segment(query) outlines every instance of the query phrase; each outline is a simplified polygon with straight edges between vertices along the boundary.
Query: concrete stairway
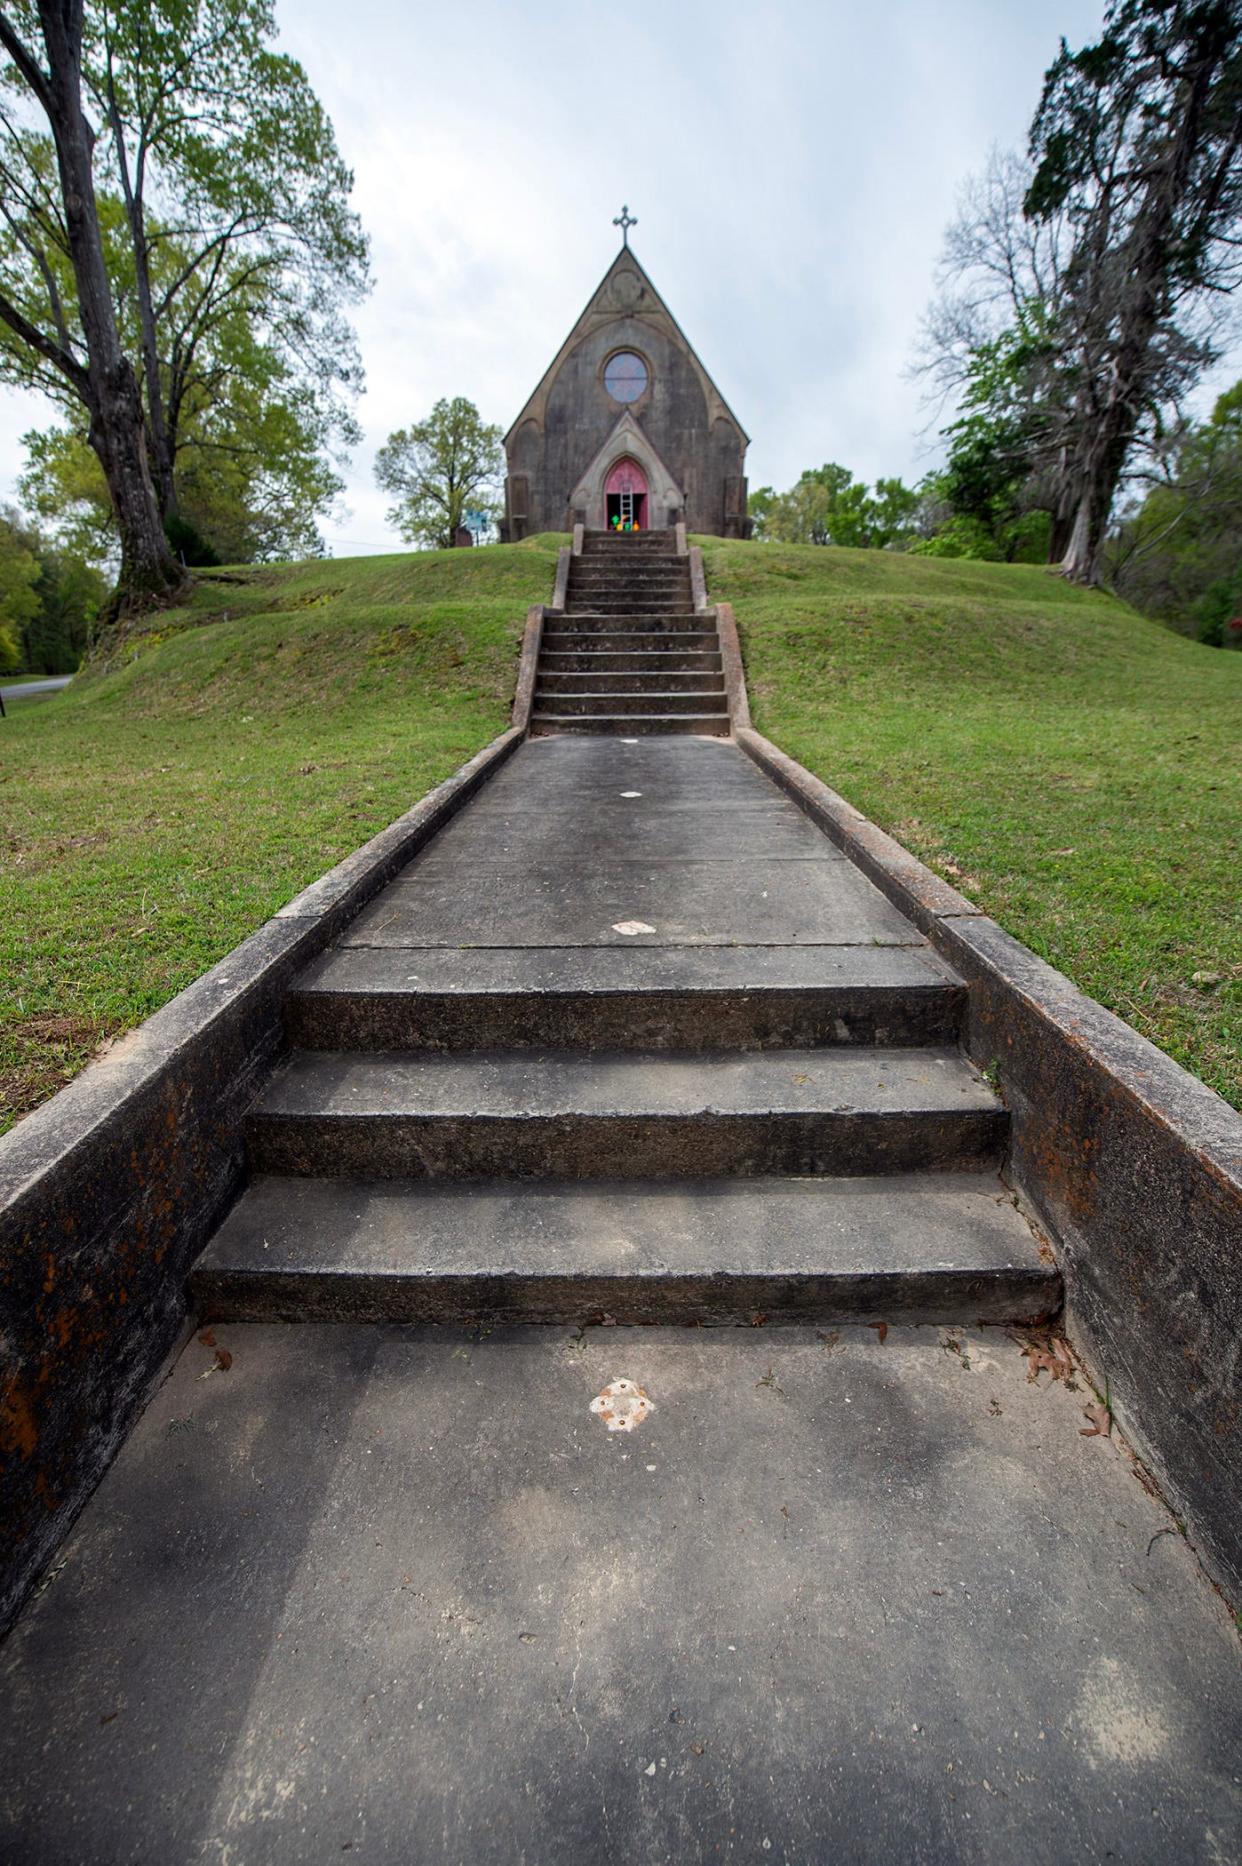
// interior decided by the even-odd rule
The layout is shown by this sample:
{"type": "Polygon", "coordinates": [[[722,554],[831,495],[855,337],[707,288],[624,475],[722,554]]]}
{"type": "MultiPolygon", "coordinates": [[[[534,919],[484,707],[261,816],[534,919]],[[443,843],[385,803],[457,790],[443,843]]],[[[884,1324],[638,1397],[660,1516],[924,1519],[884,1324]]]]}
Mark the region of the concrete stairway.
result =
{"type": "Polygon", "coordinates": [[[1004,1108],[955,1047],[964,990],[917,933],[734,747],[706,738],[595,738],[533,741],[294,986],[286,1012],[293,1053],[254,1110],[248,1137],[255,1180],[197,1266],[196,1298],[211,1319],[517,1320],[736,1323],[868,1316],[943,1321],[1039,1319],[1056,1310],[1061,1289],[996,1175],[1008,1132],[1004,1108]]]}
{"type": "Polygon", "coordinates": [[[674,532],[625,534],[586,532],[582,554],[572,560],[565,612],[545,620],[531,727],[535,733],[587,732],[728,734],[729,723],[715,613],[694,610],[687,559],[677,555],[674,532]]]}
{"type": "Polygon", "coordinates": [[[1048,1318],[1061,1284],[998,1176],[1008,1116],[955,1045],[965,990],[919,935],[732,742],[601,733],[531,739],[293,985],[286,1010],[291,1054],[253,1112],[251,1182],[194,1271],[198,1324],[0,1656],[0,1860],[460,1866],[710,1866],[766,1861],[1071,1866],[1107,1860],[1233,1861],[1241,1814],[1236,1637],[1186,1543],[1114,1441],[1083,1430],[1084,1383],[1040,1380],[1007,1331],[970,1324],[1048,1318]],[[610,1410],[619,1390],[645,1409],[629,1434],[610,1410]]]}

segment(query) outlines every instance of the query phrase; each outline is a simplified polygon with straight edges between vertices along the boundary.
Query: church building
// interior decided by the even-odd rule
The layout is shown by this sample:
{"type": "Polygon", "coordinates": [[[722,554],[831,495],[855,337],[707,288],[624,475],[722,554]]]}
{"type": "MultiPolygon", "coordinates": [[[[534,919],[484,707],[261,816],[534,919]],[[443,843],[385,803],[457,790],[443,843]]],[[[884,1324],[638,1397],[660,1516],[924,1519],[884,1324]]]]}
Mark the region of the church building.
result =
{"type": "Polygon", "coordinates": [[[690,531],[736,537],[747,536],[747,483],[743,470],[749,439],[628,245],[629,211],[622,209],[623,246],[506,437],[507,472],[502,537],[511,542],[536,533],[568,530],[578,523],[601,530],[619,519],[645,531],[685,522],[690,531]]]}

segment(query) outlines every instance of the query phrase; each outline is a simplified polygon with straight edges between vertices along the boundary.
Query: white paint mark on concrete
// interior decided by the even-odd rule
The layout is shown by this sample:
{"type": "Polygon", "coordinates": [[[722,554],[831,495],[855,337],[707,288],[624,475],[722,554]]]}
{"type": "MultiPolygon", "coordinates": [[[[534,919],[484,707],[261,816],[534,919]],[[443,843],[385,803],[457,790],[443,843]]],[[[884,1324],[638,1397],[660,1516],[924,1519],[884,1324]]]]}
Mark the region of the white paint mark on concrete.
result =
{"type": "Polygon", "coordinates": [[[631,920],[613,924],[612,930],[626,936],[655,933],[656,929],[649,924],[636,920],[631,920]]]}
{"type": "Polygon", "coordinates": [[[620,743],[628,745],[638,745],[638,739],[633,737],[625,737],[620,739],[620,743]]]}
{"type": "Polygon", "coordinates": [[[614,1378],[590,1404],[590,1410],[601,1418],[610,1432],[629,1432],[642,1423],[654,1408],[654,1404],[642,1388],[628,1378],[614,1378]]]}
{"type": "Polygon", "coordinates": [[[642,793],[632,790],[620,793],[621,797],[627,799],[637,799],[641,797],[642,793]]]}
{"type": "Polygon", "coordinates": [[[1094,1766],[1116,1763],[1131,1765],[1156,1761],[1165,1754],[1171,1741],[1169,1725],[1158,1704],[1153,1703],[1150,1684],[1126,1673],[1118,1660],[1103,1657],[1083,1681],[1075,1717],[1094,1766]]]}

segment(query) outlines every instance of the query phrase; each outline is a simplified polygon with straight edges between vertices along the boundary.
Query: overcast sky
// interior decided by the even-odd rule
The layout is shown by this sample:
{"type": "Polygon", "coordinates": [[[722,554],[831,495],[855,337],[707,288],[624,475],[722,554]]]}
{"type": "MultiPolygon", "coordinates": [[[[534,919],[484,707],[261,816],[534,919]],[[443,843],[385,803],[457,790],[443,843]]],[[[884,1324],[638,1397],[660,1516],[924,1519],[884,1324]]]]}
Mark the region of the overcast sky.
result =
{"type": "MultiPolygon", "coordinates": [[[[944,228],[964,178],[983,164],[991,144],[1021,145],[1061,33],[1077,46],[1097,35],[1103,0],[767,0],[677,0],[638,6],[552,0],[411,0],[276,0],[284,45],[304,61],[356,176],[355,203],[373,240],[374,291],[357,318],[368,382],[359,410],[366,440],[353,456],[341,522],[324,528],[335,553],[402,547],[385,522],[386,501],[371,479],[374,449],[392,429],[423,416],[438,397],[463,394],[503,428],[515,417],[615,254],[621,205],[639,218],[632,246],[750,436],[749,483],[788,486],[803,468],[835,458],[863,478],[921,476],[933,459],[920,386],[906,379],[944,228]]],[[[0,482],[7,497],[21,462],[18,434],[47,413],[35,399],[9,395],[0,409],[0,482]]]]}

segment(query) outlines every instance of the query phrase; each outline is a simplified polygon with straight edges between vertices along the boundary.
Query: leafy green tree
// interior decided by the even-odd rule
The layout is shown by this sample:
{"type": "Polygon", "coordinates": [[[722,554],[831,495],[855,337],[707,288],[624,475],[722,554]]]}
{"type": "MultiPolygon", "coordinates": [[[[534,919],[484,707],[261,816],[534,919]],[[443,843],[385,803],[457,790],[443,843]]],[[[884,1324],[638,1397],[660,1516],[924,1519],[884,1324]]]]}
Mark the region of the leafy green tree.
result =
{"type": "MultiPolygon", "coordinates": [[[[321,511],[340,487],[328,457],[358,437],[349,404],[362,379],[346,308],[367,286],[367,244],[348,201],[352,178],[340,158],[329,123],[298,62],[270,48],[275,26],[269,0],[89,0],[77,6],[83,119],[90,144],[96,234],[120,348],[139,362],[142,439],[162,526],[184,538],[203,529],[180,500],[193,477],[192,504],[226,514],[229,539],[211,541],[217,555],[276,555],[289,541],[273,521],[281,504],[321,511]],[[245,487],[257,543],[246,542],[245,487]]],[[[68,357],[81,346],[82,307],[65,235],[50,138],[11,118],[0,126],[0,180],[7,197],[0,234],[0,284],[24,323],[0,354],[0,373],[51,392],[78,433],[95,434],[75,402],[75,384],[46,346],[27,341],[23,330],[52,325],[68,357]]],[[[33,21],[33,0],[19,0],[13,15],[33,21]]]]}
{"type": "Polygon", "coordinates": [[[757,518],[756,532],[761,538],[795,543],[883,549],[909,534],[919,496],[897,479],[880,479],[872,492],[846,468],[834,462],[820,467],[804,471],[794,486],[781,495],[762,488],[751,501],[751,514],[757,518]]]}
{"type": "Polygon", "coordinates": [[[107,596],[107,582],[97,569],[58,548],[38,527],[11,506],[0,508],[0,615],[18,655],[17,665],[27,672],[55,674],[75,672],[88,648],[92,626],[107,596]]]}
{"type": "Polygon", "coordinates": [[[748,515],[752,522],[752,535],[756,540],[761,541],[769,537],[768,525],[773,508],[779,496],[771,485],[750,491],[748,498],[748,515]]]}
{"type": "Polygon", "coordinates": [[[463,397],[439,400],[426,420],[391,434],[378,452],[375,469],[377,483],[396,500],[387,517],[408,543],[445,549],[453,545],[467,509],[480,504],[492,506],[505,470],[501,428],[483,423],[474,404],[463,397]]]}
{"type": "Polygon", "coordinates": [[[1123,520],[1108,545],[1109,568],[1118,591],[1137,607],[1211,643],[1221,646],[1228,622],[1242,612],[1242,385],[1241,381],[1219,398],[1208,422],[1184,427],[1167,448],[1163,472],[1123,520]]]}
{"type": "Polygon", "coordinates": [[[81,407],[113,501],[122,548],[117,600],[123,605],[168,596],[184,581],[165,538],[148,465],[145,426],[136,376],[119,334],[97,210],[94,165],[97,135],[83,108],[83,0],[24,0],[0,15],[0,46],[9,57],[0,77],[10,107],[0,114],[0,211],[8,236],[0,256],[0,318],[10,338],[6,354],[34,358],[81,407]],[[74,297],[68,302],[48,258],[50,245],[67,261],[74,297]],[[27,294],[31,265],[42,289],[34,305],[27,294]]]}
{"type": "Polygon", "coordinates": [[[40,566],[12,515],[0,512],[0,673],[12,673],[23,669],[22,636],[24,629],[38,618],[40,606],[37,590],[40,566]]]}
{"type": "Polygon", "coordinates": [[[1059,481],[1073,518],[1063,561],[1066,575],[1089,584],[1100,580],[1106,531],[1115,495],[1143,430],[1144,411],[1183,394],[1217,353],[1213,339],[1220,299],[1242,275],[1242,11],[1234,0],[1111,0],[1099,42],[1072,54],[1065,41],[1047,76],[1029,142],[1034,171],[1024,204],[1029,220],[1064,219],[1072,240],[1063,279],[1058,329],[1070,360],[1073,396],[1060,445],[1059,481]]]}

